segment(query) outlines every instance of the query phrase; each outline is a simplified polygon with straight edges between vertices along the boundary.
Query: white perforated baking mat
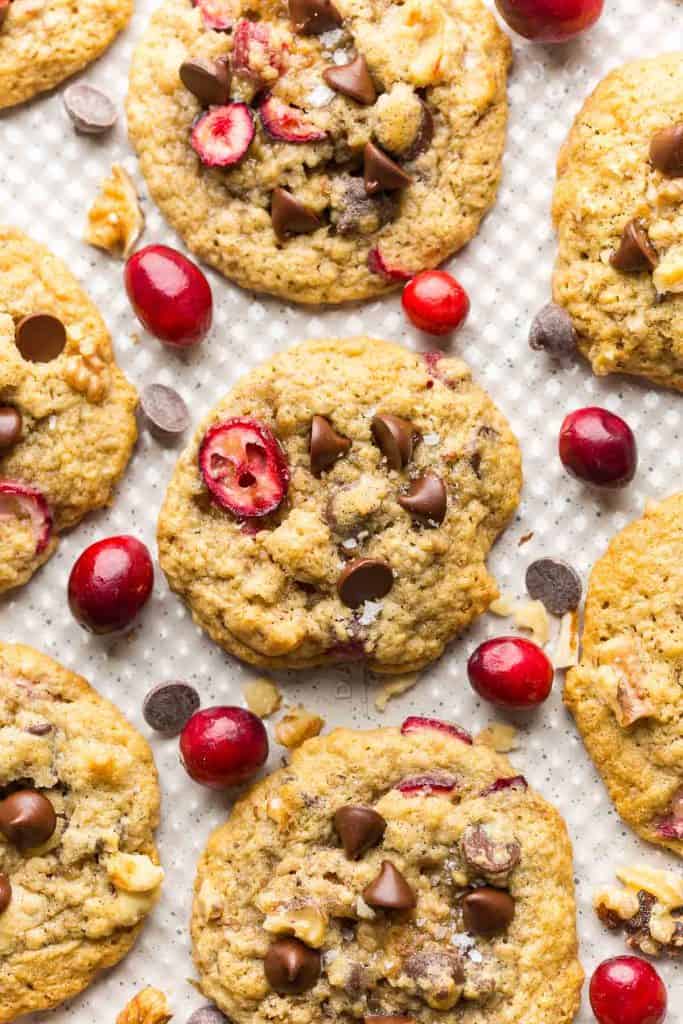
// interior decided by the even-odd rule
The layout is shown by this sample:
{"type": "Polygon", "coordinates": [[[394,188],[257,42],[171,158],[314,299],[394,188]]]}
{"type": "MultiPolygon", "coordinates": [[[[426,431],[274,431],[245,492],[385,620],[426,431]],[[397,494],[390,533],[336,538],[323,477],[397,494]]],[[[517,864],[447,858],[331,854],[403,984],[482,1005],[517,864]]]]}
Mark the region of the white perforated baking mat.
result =
{"type": "MultiPolygon", "coordinates": [[[[540,555],[557,555],[573,563],[584,578],[611,535],[641,510],[649,497],[663,497],[682,487],[681,436],[683,398],[622,379],[597,381],[583,364],[561,370],[526,345],[533,312],[548,300],[554,245],[549,213],[556,152],[587,93],[608,70],[624,60],[682,46],[681,5],[675,0],[609,0],[602,21],[583,40],[549,49],[515,38],[515,63],[510,84],[511,118],[504,177],[498,202],[479,235],[450,266],[472,297],[472,311],[466,326],[451,343],[510,419],[522,445],[526,483],[518,516],[493,553],[492,564],[503,591],[523,596],[525,566],[540,555]],[[563,413],[584,404],[602,404],[626,416],[637,436],[641,458],[635,482],[623,493],[601,495],[585,490],[563,472],[554,450],[563,413]],[[532,531],[534,538],[519,548],[519,538],[532,531]]],[[[87,677],[151,739],[161,776],[164,815],[158,841],[167,875],[162,899],[132,954],[85,993],[53,1014],[33,1016],[31,1021],[108,1024],[139,987],[153,983],[168,993],[179,1024],[204,1000],[194,990],[187,926],[194,864],[211,829],[226,816],[228,800],[190,782],[179,764],[176,741],[151,736],[140,711],[148,687],[166,678],[187,678],[199,689],[203,705],[242,702],[242,685],[257,674],[225,655],[203,635],[157,571],[154,595],[139,629],[114,643],[85,634],[70,616],[64,596],[69,569],[79,552],[94,539],[118,532],[133,532],[155,550],[155,519],[178,451],[161,447],[145,430],[112,510],[92,518],[63,540],[59,552],[30,584],[0,606],[0,638],[31,643],[87,677]]],[[[144,241],[179,244],[147,196],[121,118],[113,134],[100,140],[75,135],[58,92],[0,116],[0,218],[26,230],[65,260],[100,307],[113,334],[120,363],[138,388],[155,381],[175,386],[187,400],[195,423],[244,372],[272,353],[302,338],[364,332],[423,349],[426,339],[405,325],[398,296],[339,311],[313,311],[253,297],[209,272],[217,312],[209,340],[190,356],[175,356],[141,330],[130,309],[122,284],[122,265],[81,242],[87,208],[112,162],[121,160],[138,181],[148,221],[144,241]]],[[[622,942],[596,925],[590,902],[594,886],[613,880],[613,867],[637,858],[664,865],[669,858],[633,838],[616,816],[561,703],[559,678],[552,697],[537,713],[516,717],[522,733],[514,764],[565,814],[574,843],[583,962],[588,975],[599,960],[626,950],[622,942]]],[[[476,700],[466,681],[465,657],[483,637],[509,629],[509,622],[488,615],[403,697],[390,703],[383,716],[374,709],[374,683],[353,668],[279,676],[286,699],[318,710],[330,726],[396,724],[408,713],[441,715],[476,730],[497,716],[476,700]]],[[[132,50],[156,1],[138,0],[135,19],[108,54],[81,77],[108,90],[122,111],[132,50]]],[[[683,1023],[683,971],[666,962],[660,967],[670,994],[669,1022],[683,1023]]],[[[283,751],[273,741],[270,764],[276,767],[283,751]]],[[[580,1022],[593,1020],[585,1000],[580,1022]]]]}

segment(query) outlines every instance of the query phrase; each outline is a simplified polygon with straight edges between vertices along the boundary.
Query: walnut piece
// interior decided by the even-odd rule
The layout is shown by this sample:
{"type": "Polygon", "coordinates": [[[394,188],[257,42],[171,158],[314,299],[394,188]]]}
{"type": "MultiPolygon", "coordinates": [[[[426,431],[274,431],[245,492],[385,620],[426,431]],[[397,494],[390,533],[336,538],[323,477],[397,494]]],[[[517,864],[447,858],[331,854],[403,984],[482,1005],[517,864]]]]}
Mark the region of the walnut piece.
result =
{"type": "Polygon", "coordinates": [[[282,696],[276,685],[268,678],[263,677],[251,681],[246,684],[243,691],[248,708],[253,713],[262,718],[268,717],[280,708],[282,701],[282,696]]]}
{"type": "Polygon", "coordinates": [[[282,906],[265,918],[263,925],[264,930],[272,934],[293,935],[312,948],[321,948],[326,935],[328,921],[326,913],[317,904],[311,903],[297,906],[282,906]]]}
{"type": "Polygon", "coordinates": [[[172,1016],[165,994],[156,988],[148,987],[139,992],[124,1008],[117,1017],[116,1024],[168,1024],[172,1016]]]}
{"type": "Polygon", "coordinates": [[[612,930],[623,929],[627,937],[626,942],[629,947],[649,956],[667,955],[675,958],[683,954],[683,877],[675,872],[652,868],[646,865],[635,865],[617,870],[617,876],[625,888],[610,886],[596,892],[593,901],[595,911],[602,922],[612,930]]]}
{"type": "Polygon", "coordinates": [[[113,164],[110,175],[102,184],[101,190],[88,212],[88,225],[86,230],[85,239],[89,244],[102,249],[119,258],[127,258],[144,230],[144,216],[141,210],[135,185],[129,175],[121,165],[113,164]]]}
{"type": "Polygon", "coordinates": [[[142,854],[115,853],[108,857],[106,863],[106,870],[111,882],[116,888],[127,892],[138,893],[148,893],[158,888],[164,877],[163,868],[153,863],[149,856],[142,854]]]}
{"type": "Polygon", "coordinates": [[[287,710],[284,716],[275,727],[275,737],[277,742],[289,749],[298,748],[305,740],[319,735],[325,723],[322,718],[306,709],[301,705],[287,710]]]}
{"type": "Polygon", "coordinates": [[[542,646],[546,644],[549,638],[550,628],[550,622],[547,611],[541,601],[536,600],[519,603],[514,612],[515,625],[519,628],[530,631],[535,642],[542,646]]]}
{"type": "Polygon", "coordinates": [[[579,613],[575,610],[566,612],[562,617],[558,636],[552,659],[554,667],[558,669],[564,669],[578,665],[579,657],[579,613]]]}

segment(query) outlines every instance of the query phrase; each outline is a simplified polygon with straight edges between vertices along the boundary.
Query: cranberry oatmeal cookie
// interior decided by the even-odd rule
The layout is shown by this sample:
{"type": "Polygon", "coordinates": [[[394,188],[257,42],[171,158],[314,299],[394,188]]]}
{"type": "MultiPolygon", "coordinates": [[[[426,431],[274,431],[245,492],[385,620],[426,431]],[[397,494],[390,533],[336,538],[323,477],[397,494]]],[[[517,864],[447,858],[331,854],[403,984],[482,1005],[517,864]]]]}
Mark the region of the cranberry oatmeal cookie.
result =
{"type": "Polygon", "coordinates": [[[198,256],[241,285],[301,302],[327,303],[366,298],[386,291],[425,267],[434,266],[469,242],[495,198],[500,174],[507,116],[506,83],[510,44],[480,0],[291,0],[174,0],[164,0],[134,56],[127,108],[130,133],[151,193],[175,229],[198,256]]]}
{"type": "Polygon", "coordinates": [[[680,611],[683,600],[683,495],[678,494],[660,503],[651,503],[644,515],[618,534],[593,569],[587,599],[581,664],[568,674],[564,700],[572,712],[589,752],[604,779],[620,816],[643,838],[683,855],[683,701],[680,678],[683,661],[683,628],[680,611]]]}
{"type": "Polygon", "coordinates": [[[113,705],[98,695],[86,681],[29,647],[0,644],[0,1021],[8,1022],[23,1014],[53,1007],[84,989],[98,971],[119,961],[134,944],[146,916],[156,901],[163,876],[152,837],[158,819],[159,797],[156,771],[149,746],[113,705]]]}
{"type": "Polygon", "coordinates": [[[504,418],[460,361],[431,353],[426,358],[397,345],[366,338],[307,342],[284,352],[247,375],[203,423],[177,465],[160,516],[158,531],[160,563],[173,589],[186,599],[197,622],[223,647],[244,660],[265,667],[299,668],[365,658],[372,670],[390,672],[416,670],[439,656],[448,642],[488,607],[498,591],[485,566],[486,553],[517,507],[521,482],[519,447],[504,418]]]}
{"type": "Polygon", "coordinates": [[[569,311],[578,334],[579,346],[597,375],[620,372],[644,376],[659,384],[683,390],[683,54],[675,53],[627,64],[611,73],[586,101],[560,154],[553,213],[559,237],[559,252],[554,275],[554,298],[569,311]]]}
{"type": "Polygon", "coordinates": [[[412,718],[399,728],[360,732],[343,729],[305,743],[286,766],[255,786],[235,807],[227,823],[214,832],[199,864],[192,922],[194,952],[202,989],[237,1024],[287,1021],[291,1024],[315,1024],[325,1017],[341,1022],[480,1024],[568,1024],[576,1014],[583,975],[577,956],[571,849],[563,819],[514,772],[507,758],[472,743],[466,732],[440,721],[412,718]]]}
{"type": "Polygon", "coordinates": [[[89,64],[102,54],[128,22],[133,12],[133,0],[20,0],[0,0],[0,109],[15,105],[54,87],[89,64]]]}
{"type": "Polygon", "coordinates": [[[136,437],[136,394],[115,363],[110,337],[99,312],[61,261],[18,230],[0,227],[0,593],[27,581],[55,550],[60,532],[81,520],[85,514],[110,502],[113,488],[127,465],[136,437]]]}

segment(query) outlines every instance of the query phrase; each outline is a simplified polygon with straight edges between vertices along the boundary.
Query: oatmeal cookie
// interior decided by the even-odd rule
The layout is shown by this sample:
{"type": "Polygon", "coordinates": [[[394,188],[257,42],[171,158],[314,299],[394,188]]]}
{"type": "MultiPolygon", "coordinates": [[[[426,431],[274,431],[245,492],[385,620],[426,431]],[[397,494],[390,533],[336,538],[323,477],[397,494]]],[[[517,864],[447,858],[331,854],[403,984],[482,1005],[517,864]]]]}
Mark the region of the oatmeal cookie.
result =
{"type": "Polygon", "coordinates": [[[0,109],[18,104],[54,87],[88,65],[103,53],[128,22],[133,12],[133,0],[6,0],[0,1],[0,109]]]}
{"type": "Polygon", "coordinates": [[[110,503],[114,486],[127,466],[137,434],[135,416],[137,395],[115,363],[110,337],[99,312],[61,261],[18,230],[0,226],[0,593],[27,581],[55,550],[60,532],[78,523],[86,513],[110,503]]]}
{"type": "Polygon", "coordinates": [[[448,642],[489,606],[499,592],[484,563],[489,549],[517,506],[521,481],[520,452],[509,425],[487,395],[472,382],[468,368],[459,360],[432,353],[424,357],[394,344],[363,338],[307,342],[282,353],[247,375],[206,419],[178,463],[157,524],[160,562],[172,588],[187,601],[197,622],[224,648],[246,661],[264,667],[301,668],[363,658],[374,671],[394,673],[418,669],[439,656],[448,642]]]}
{"type": "Polygon", "coordinates": [[[680,682],[683,665],[683,628],[680,611],[683,595],[683,493],[648,506],[644,515],[618,534],[592,571],[587,599],[581,664],[566,677],[565,701],[573,714],[589,752],[604,779],[620,816],[643,838],[683,855],[683,699],[680,682]]]}
{"type": "Polygon", "coordinates": [[[156,771],[149,746],[114,706],[97,694],[86,681],[31,648],[0,643],[0,1021],[8,1022],[24,1014],[53,1007],[84,989],[98,971],[119,961],[131,948],[158,895],[162,874],[152,836],[158,820],[159,796],[156,771]]]}
{"type": "Polygon", "coordinates": [[[465,732],[434,720],[408,719],[402,727],[359,732],[342,729],[304,744],[285,767],[254,787],[234,808],[227,823],[215,831],[199,863],[192,921],[194,952],[202,989],[237,1024],[285,1020],[294,1024],[317,1024],[324,1016],[344,1024],[360,1020],[457,1024],[569,1024],[577,1011],[583,974],[578,960],[570,842],[561,816],[515,774],[508,759],[472,742],[465,732]]]}
{"type": "Polygon", "coordinates": [[[506,81],[511,45],[480,0],[324,0],[197,0],[163,0],[133,58],[127,107],[129,131],[153,198],[193,252],[240,285],[305,303],[332,303],[382,294],[424,267],[433,267],[469,242],[496,197],[507,121],[506,81]]]}
{"type": "Polygon", "coordinates": [[[619,372],[638,375],[669,387],[683,390],[683,54],[675,53],[630,63],[610,73],[586,101],[560,154],[553,213],[560,248],[554,274],[554,297],[570,314],[578,334],[578,345],[597,375],[619,372]]]}

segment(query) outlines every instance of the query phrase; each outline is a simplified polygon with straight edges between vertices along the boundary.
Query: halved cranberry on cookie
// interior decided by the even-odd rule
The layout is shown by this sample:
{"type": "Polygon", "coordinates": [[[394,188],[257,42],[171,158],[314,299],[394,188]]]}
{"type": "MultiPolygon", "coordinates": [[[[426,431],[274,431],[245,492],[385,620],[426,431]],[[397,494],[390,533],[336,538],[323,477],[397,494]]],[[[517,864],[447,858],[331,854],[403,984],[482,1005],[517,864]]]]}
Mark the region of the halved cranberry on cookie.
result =
{"type": "Polygon", "coordinates": [[[193,5],[199,7],[205,27],[218,31],[229,31],[234,24],[239,12],[239,3],[235,0],[193,0],[193,5]]]}
{"type": "Polygon", "coordinates": [[[452,792],[457,787],[457,778],[445,772],[434,771],[418,775],[406,777],[397,784],[395,788],[405,796],[443,794],[452,792]]]}
{"type": "Polygon", "coordinates": [[[274,96],[269,95],[259,107],[262,124],[268,135],[275,140],[299,144],[321,141],[327,138],[327,133],[310,122],[306,120],[304,112],[295,107],[291,106],[274,96]]]}
{"type": "Polygon", "coordinates": [[[25,517],[30,519],[36,541],[35,555],[40,555],[48,545],[53,529],[53,518],[46,499],[42,492],[38,488],[13,480],[0,480],[0,520],[8,518],[25,517]]]}
{"type": "Polygon", "coordinates": [[[392,266],[388,263],[378,247],[374,247],[368,254],[367,262],[370,272],[378,275],[390,282],[402,282],[409,281],[415,276],[413,272],[405,270],[397,266],[392,266]]]}
{"type": "Polygon", "coordinates": [[[248,78],[256,84],[265,84],[274,80],[284,68],[286,53],[285,47],[277,43],[271,30],[263,23],[243,19],[238,22],[233,35],[232,67],[235,74],[248,78]]]}
{"type": "Polygon", "coordinates": [[[275,511],[286,497],[289,483],[289,470],[285,457],[275,436],[265,424],[251,418],[233,418],[213,426],[205,435],[199,450],[199,466],[204,481],[216,503],[240,518],[250,518],[264,516],[275,511]]]}
{"type": "Polygon", "coordinates": [[[405,735],[410,733],[427,730],[432,730],[448,734],[469,745],[472,745],[472,737],[467,731],[457,725],[445,722],[441,720],[433,718],[418,716],[410,716],[404,720],[401,726],[401,734],[405,735]]]}
{"type": "Polygon", "coordinates": [[[255,129],[253,114],[247,105],[241,102],[235,102],[226,105],[212,108],[195,122],[191,135],[191,144],[205,166],[214,167],[231,167],[240,162],[246,154],[254,137],[255,129]]]}

